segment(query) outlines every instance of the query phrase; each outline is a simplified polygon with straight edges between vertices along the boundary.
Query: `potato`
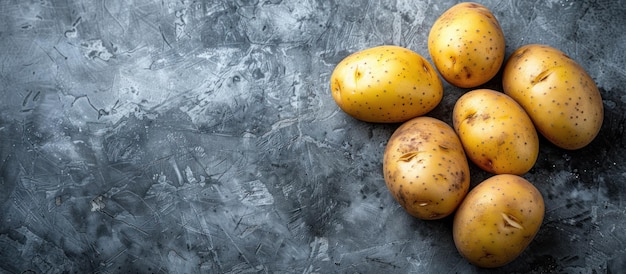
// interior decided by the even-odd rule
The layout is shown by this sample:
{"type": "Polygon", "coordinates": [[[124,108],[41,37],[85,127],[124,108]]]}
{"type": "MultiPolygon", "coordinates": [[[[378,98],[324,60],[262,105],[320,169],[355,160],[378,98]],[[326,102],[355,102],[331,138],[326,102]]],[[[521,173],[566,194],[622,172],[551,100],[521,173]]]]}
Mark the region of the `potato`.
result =
{"type": "Polygon", "coordinates": [[[379,46],[357,52],[343,59],[335,68],[330,79],[332,96],[341,109],[350,115],[358,119],[369,122],[389,123],[402,122],[429,112],[439,104],[443,96],[443,88],[441,80],[430,63],[419,54],[406,48],[395,46],[379,46]]]}
{"type": "Polygon", "coordinates": [[[386,184],[392,195],[407,212],[415,217],[426,220],[438,219],[448,216],[456,209],[467,193],[469,187],[470,177],[468,162],[459,139],[452,128],[444,122],[435,118],[421,116],[410,120],[404,123],[392,134],[385,148],[383,164],[384,177],[386,184]]]}
{"type": "Polygon", "coordinates": [[[539,190],[525,179],[516,175],[506,174],[500,174],[487,179],[476,186],[469,192],[455,214],[453,222],[453,238],[456,246],[461,255],[474,265],[491,268],[502,266],[512,261],[520,255],[534,238],[541,226],[545,211],[543,198],[539,190]]]}
{"type": "Polygon", "coordinates": [[[504,92],[518,102],[526,111],[534,123],[538,131],[556,146],[571,150],[579,149],[589,144],[598,134],[602,125],[604,117],[603,103],[600,92],[593,80],[581,66],[561,51],[550,46],[537,44],[529,44],[521,47],[514,52],[506,63],[503,73],[503,88],[504,92]]]}
{"type": "Polygon", "coordinates": [[[488,89],[478,89],[469,92],[460,97],[454,105],[453,114],[453,125],[469,158],[482,169],[491,173],[500,174],[504,173],[521,175],[529,171],[534,165],[537,159],[539,151],[539,140],[535,127],[524,109],[511,98],[503,93],[488,89]]]}
{"type": "Polygon", "coordinates": [[[456,5],[447,10],[436,20],[431,29],[428,38],[428,50],[435,66],[444,79],[453,85],[464,88],[476,87],[487,82],[495,76],[501,67],[505,57],[505,40],[503,32],[496,18],[487,7],[476,3],[464,2],[456,5]]]}

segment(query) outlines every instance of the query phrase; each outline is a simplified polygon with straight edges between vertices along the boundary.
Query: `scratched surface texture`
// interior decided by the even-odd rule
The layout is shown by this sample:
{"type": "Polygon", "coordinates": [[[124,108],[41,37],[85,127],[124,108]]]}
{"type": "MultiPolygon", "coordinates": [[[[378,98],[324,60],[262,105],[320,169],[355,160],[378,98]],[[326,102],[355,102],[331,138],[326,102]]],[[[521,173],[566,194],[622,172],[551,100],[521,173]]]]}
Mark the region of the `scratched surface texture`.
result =
{"type": "MultiPolygon", "coordinates": [[[[382,154],[388,138],[397,126],[359,122],[340,111],[330,96],[328,80],[334,66],[351,52],[382,44],[402,45],[428,57],[426,39],[433,20],[456,1],[383,0],[379,1],[252,0],[196,1],[2,0],[0,8],[0,273],[389,273],[493,273],[473,266],[459,256],[452,241],[451,218],[426,222],[408,216],[387,192],[382,175],[382,154]]],[[[516,261],[498,270],[508,273],[623,273],[626,266],[626,90],[626,3],[622,1],[486,1],[481,2],[494,11],[506,35],[507,57],[516,48],[527,43],[544,43],[560,48],[586,68],[601,90],[606,114],[601,133],[588,147],[573,152],[559,149],[542,140],[538,163],[526,176],[542,191],[546,202],[545,221],[535,240],[516,261]]],[[[464,90],[445,84],[444,100],[430,115],[451,123],[451,107],[464,90]]],[[[489,176],[472,165],[472,186],[489,176]]],[[[499,89],[501,85],[496,79],[484,86],[499,89]]]]}

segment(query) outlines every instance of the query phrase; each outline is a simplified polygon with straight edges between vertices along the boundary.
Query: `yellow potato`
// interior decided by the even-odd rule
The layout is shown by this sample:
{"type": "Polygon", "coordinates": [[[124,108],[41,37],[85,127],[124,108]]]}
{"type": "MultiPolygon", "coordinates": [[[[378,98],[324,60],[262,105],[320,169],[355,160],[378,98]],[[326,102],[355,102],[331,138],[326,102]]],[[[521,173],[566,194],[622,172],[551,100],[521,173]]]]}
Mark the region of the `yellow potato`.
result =
{"type": "Polygon", "coordinates": [[[443,96],[443,88],[441,80],[432,66],[428,61],[417,53],[405,48],[396,46],[379,46],[357,52],[343,59],[335,68],[331,76],[330,81],[332,96],[340,108],[348,114],[358,119],[369,122],[389,123],[402,122],[429,112],[439,104],[443,96]]]}
{"type": "Polygon", "coordinates": [[[526,111],[534,123],[538,131],[556,146],[572,150],[581,148],[589,144],[598,134],[604,119],[604,113],[601,95],[594,81],[581,66],[561,51],[547,45],[531,44],[517,49],[508,60],[503,73],[503,88],[505,93],[517,101],[526,111]]]}
{"type": "Polygon", "coordinates": [[[467,88],[475,87],[487,82],[496,75],[502,65],[505,54],[505,38],[498,21],[488,8],[480,4],[469,2],[464,2],[456,5],[447,10],[435,21],[430,31],[428,39],[428,50],[435,66],[445,80],[458,87],[467,88]]]}
{"type": "Polygon", "coordinates": [[[509,174],[503,174],[494,176],[484,181],[472,189],[467,195],[455,214],[453,224],[453,238],[456,246],[461,255],[474,265],[491,268],[502,266],[512,261],[520,255],[534,238],[542,223],[545,211],[543,198],[538,189],[522,177],[509,174]]]}
{"type": "Polygon", "coordinates": [[[401,125],[390,138],[384,152],[383,168],[385,182],[392,195],[407,212],[413,216],[425,220],[439,219],[449,215],[454,211],[466,195],[469,188],[470,176],[468,163],[462,146],[453,129],[446,123],[434,118],[422,116],[410,120],[401,125]]]}
{"type": "Polygon", "coordinates": [[[484,170],[496,174],[514,174],[521,175],[529,171],[534,165],[537,159],[539,151],[539,142],[536,130],[531,120],[522,107],[506,94],[488,89],[478,89],[469,92],[460,97],[455,104],[453,111],[453,126],[461,141],[469,158],[477,165],[484,170]]]}

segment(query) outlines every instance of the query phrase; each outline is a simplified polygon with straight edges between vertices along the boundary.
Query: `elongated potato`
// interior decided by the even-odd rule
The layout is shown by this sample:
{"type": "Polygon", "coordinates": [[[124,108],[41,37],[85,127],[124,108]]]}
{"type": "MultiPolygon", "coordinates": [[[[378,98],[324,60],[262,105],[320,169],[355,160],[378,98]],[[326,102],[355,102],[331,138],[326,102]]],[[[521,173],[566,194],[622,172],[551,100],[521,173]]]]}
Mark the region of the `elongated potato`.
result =
{"type": "Polygon", "coordinates": [[[448,216],[454,211],[465,196],[469,188],[470,176],[468,163],[462,146],[457,136],[452,128],[444,122],[434,118],[423,116],[408,121],[401,125],[391,136],[385,149],[383,162],[384,178],[387,186],[393,196],[408,213],[418,218],[427,220],[438,219],[448,216]]]}
{"type": "Polygon", "coordinates": [[[353,117],[367,122],[388,123],[403,122],[412,118],[426,114],[439,104],[443,96],[443,88],[442,83],[434,68],[427,60],[417,53],[406,48],[397,46],[385,45],[366,49],[352,54],[341,61],[335,68],[331,76],[330,83],[333,98],[342,110],[353,117]]]}
{"type": "Polygon", "coordinates": [[[582,148],[589,144],[598,134],[603,123],[604,113],[601,95],[594,81],[580,65],[560,50],[546,45],[530,44],[519,48],[512,54],[504,68],[503,77],[503,86],[504,92],[518,102],[526,111],[533,121],[538,131],[550,141],[561,148],[573,150],[582,148]]]}

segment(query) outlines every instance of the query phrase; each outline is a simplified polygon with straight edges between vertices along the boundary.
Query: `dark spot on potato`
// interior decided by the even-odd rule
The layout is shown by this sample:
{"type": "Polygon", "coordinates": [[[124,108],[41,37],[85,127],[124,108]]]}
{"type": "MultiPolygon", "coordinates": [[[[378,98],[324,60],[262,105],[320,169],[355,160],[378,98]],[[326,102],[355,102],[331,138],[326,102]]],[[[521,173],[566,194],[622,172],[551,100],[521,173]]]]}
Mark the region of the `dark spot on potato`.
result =
{"type": "Polygon", "coordinates": [[[466,66],[464,66],[463,69],[466,78],[469,79],[473,76],[472,75],[470,68],[466,66]]]}
{"type": "Polygon", "coordinates": [[[489,251],[484,250],[484,254],[485,254],[483,257],[483,258],[488,259],[492,259],[495,255],[488,252],[489,251]]]}
{"type": "Polygon", "coordinates": [[[461,172],[455,173],[456,179],[456,180],[452,186],[453,187],[458,191],[458,190],[462,189],[463,185],[463,183],[466,179],[466,175],[464,171],[459,171],[461,172]]]}
{"type": "Polygon", "coordinates": [[[403,185],[400,185],[398,188],[398,190],[395,195],[400,205],[404,208],[407,203],[407,197],[406,199],[405,194],[402,190],[403,185]]]}

